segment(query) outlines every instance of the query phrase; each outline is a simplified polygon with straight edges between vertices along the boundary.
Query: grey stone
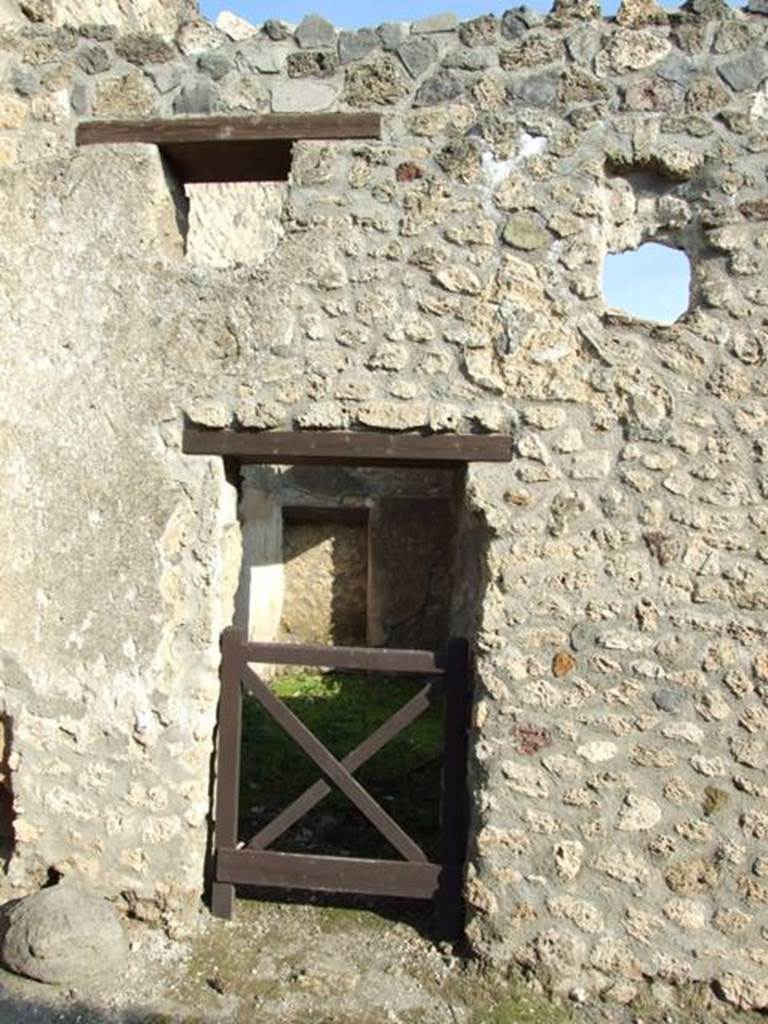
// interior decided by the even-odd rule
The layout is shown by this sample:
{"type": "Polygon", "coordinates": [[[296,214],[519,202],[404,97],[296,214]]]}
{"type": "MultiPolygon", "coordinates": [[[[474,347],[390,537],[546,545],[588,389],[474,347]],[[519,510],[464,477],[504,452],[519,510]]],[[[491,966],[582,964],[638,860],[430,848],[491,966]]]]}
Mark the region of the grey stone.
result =
{"type": "Polygon", "coordinates": [[[493,48],[477,49],[458,48],[447,53],[441,60],[441,66],[445,68],[472,71],[480,71],[496,65],[498,61],[497,51],[493,48]]]}
{"type": "Polygon", "coordinates": [[[224,47],[203,53],[198,60],[198,66],[201,71],[207,74],[215,81],[217,81],[224,77],[233,67],[233,61],[231,56],[224,47]]]}
{"type": "Polygon", "coordinates": [[[338,50],[341,63],[345,64],[363,57],[380,45],[379,38],[375,31],[368,29],[364,29],[354,32],[341,32],[338,41],[338,50]]]}
{"type": "Polygon", "coordinates": [[[768,14],[768,0],[751,0],[747,5],[746,10],[750,13],[766,15],[768,14]]]}
{"type": "Polygon", "coordinates": [[[331,83],[308,79],[296,79],[288,82],[281,82],[272,90],[272,108],[274,112],[311,112],[329,109],[339,96],[339,89],[331,83]]]}
{"type": "Polygon", "coordinates": [[[520,78],[511,83],[507,88],[507,95],[510,100],[517,101],[529,106],[536,107],[548,106],[554,104],[557,99],[561,75],[558,71],[543,71],[520,78]]]}
{"type": "Polygon", "coordinates": [[[507,39],[517,39],[533,26],[541,22],[541,16],[526,5],[504,12],[501,22],[501,35],[507,39]]]}
{"type": "Polygon", "coordinates": [[[176,54],[174,49],[160,36],[150,33],[136,33],[125,35],[119,38],[115,45],[116,53],[130,63],[138,65],[163,63],[172,60],[176,54]]]}
{"type": "Polygon", "coordinates": [[[686,87],[696,75],[696,70],[688,60],[684,59],[681,55],[673,53],[667,56],[654,67],[654,75],[677,84],[686,87]]]}
{"type": "Polygon", "coordinates": [[[267,19],[263,25],[263,31],[271,41],[283,41],[291,38],[291,33],[287,25],[283,22],[277,19],[267,19]]]}
{"type": "Polygon", "coordinates": [[[318,78],[331,77],[338,69],[338,59],[334,51],[327,50],[320,50],[316,51],[299,51],[289,54],[287,61],[287,67],[288,75],[293,78],[314,77],[318,78]]]}
{"type": "Polygon", "coordinates": [[[566,41],[566,47],[569,55],[578,65],[588,66],[597,54],[601,45],[600,33],[596,25],[588,23],[571,32],[566,41]]]}
{"type": "Polygon", "coordinates": [[[335,46],[336,34],[334,26],[324,18],[316,14],[306,16],[296,30],[295,35],[300,47],[307,49],[318,49],[335,46]]]}
{"type": "Polygon", "coordinates": [[[602,628],[601,624],[584,621],[573,627],[570,634],[570,644],[574,651],[579,652],[594,646],[596,639],[602,628]]]}
{"type": "Polygon", "coordinates": [[[409,27],[407,24],[398,22],[385,23],[378,27],[377,32],[382,48],[387,51],[392,51],[397,50],[401,43],[409,34],[409,27]]]}
{"type": "Polygon", "coordinates": [[[165,95],[180,85],[187,70],[182,65],[170,64],[165,64],[145,69],[146,73],[153,83],[158,93],[165,95]]]}
{"type": "Polygon", "coordinates": [[[765,54],[761,51],[752,51],[741,56],[728,61],[718,66],[718,73],[728,86],[737,92],[756,89],[765,77],[767,67],[765,54]]]}
{"type": "Polygon", "coordinates": [[[455,29],[459,24],[457,16],[452,13],[443,13],[412,22],[411,30],[413,34],[427,34],[451,31],[455,29]]]}
{"type": "Polygon", "coordinates": [[[248,71],[260,74],[276,74],[281,72],[285,64],[285,48],[266,45],[258,40],[250,40],[240,44],[236,52],[235,61],[236,66],[242,71],[248,71]]]}
{"type": "Polygon", "coordinates": [[[73,85],[70,97],[70,103],[72,111],[79,116],[87,116],[90,112],[91,107],[90,102],[90,93],[86,82],[82,80],[78,80],[73,85]]]}
{"type": "Polygon", "coordinates": [[[89,24],[78,24],[78,33],[82,38],[89,39],[99,42],[106,42],[113,41],[118,34],[117,30],[115,26],[100,24],[89,24]]]}
{"type": "Polygon", "coordinates": [[[686,696],[684,691],[678,689],[664,688],[660,688],[653,692],[652,698],[654,703],[659,709],[669,713],[676,713],[680,711],[686,702],[686,696]]]}
{"type": "Polygon", "coordinates": [[[202,114],[212,112],[216,106],[216,90],[214,85],[210,80],[203,78],[193,78],[184,82],[178,95],[173,101],[173,112],[177,114],[202,114]]]}
{"type": "Polygon", "coordinates": [[[493,15],[484,15],[461,24],[459,28],[459,38],[463,45],[470,47],[485,46],[495,43],[499,30],[499,20],[493,15]]]}
{"type": "Polygon", "coordinates": [[[449,71],[441,70],[434,76],[425,81],[418,90],[413,101],[415,107],[434,105],[450,101],[461,95],[463,91],[463,85],[457,77],[449,71]]]}
{"type": "Polygon", "coordinates": [[[435,61],[437,57],[437,49],[433,41],[426,37],[414,37],[407,38],[399,48],[397,53],[410,75],[415,78],[420,77],[435,61]]]}
{"type": "Polygon", "coordinates": [[[110,68],[113,60],[112,55],[108,49],[102,45],[96,43],[85,47],[78,52],[76,57],[76,61],[80,68],[85,72],[92,75],[102,73],[110,68]]]}
{"type": "Polygon", "coordinates": [[[4,932],[0,949],[0,955],[5,966],[16,973],[50,984],[72,984],[120,971],[126,958],[127,946],[119,918],[110,904],[85,887],[72,883],[64,882],[20,900],[4,912],[4,932]]]}
{"type": "Polygon", "coordinates": [[[10,81],[16,93],[22,96],[33,96],[37,94],[41,91],[42,87],[38,74],[33,70],[26,68],[17,68],[12,71],[10,81]]]}

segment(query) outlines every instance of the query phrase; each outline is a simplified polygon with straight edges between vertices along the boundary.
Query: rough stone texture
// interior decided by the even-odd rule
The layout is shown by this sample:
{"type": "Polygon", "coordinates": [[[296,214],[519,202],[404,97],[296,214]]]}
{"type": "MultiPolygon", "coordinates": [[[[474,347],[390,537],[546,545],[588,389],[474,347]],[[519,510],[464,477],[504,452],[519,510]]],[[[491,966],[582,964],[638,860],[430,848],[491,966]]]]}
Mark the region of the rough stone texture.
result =
{"type": "Polygon", "coordinates": [[[126,958],[127,947],[118,915],[107,901],[78,884],[62,883],[22,899],[5,910],[2,923],[3,933],[0,943],[0,958],[4,966],[15,972],[46,983],[71,985],[120,970],[126,958]]]}
{"type": "Polygon", "coordinates": [[[363,646],[367,643],[367,531],[365,525],[351,525],[340,523],[296,523],[283,526],[283,556],[285,563],[285,590],[280,631],[282,640],[294,642],[363,646]]]}
{"type": "Polygon", "coordinates": [[[242,41],[251,37],[259,33],[259,28],[253,25],[248,21],[229,11],[222,11],[218,16],[215,23],[217,28],[224,33],[231,39],[235,41],[242,41]]]}
{"type": "Polygon", "coordinates": [[[317,15],[307,15],[296,30],[295,35],[297,40],[302,48],[313,49],[333,46],[336,40],[336,33],[333,25],[325,19],[317,15]]]}
{"type": "Polygon", "coordinates": [[[189,260],[200,265],[220,268],[260,264],[274,252],[284,235],[281,222],[286,190],[284,184],[268,183],[217,183],[186,185],[186,192],[190,201],[187,237],[187,255],[189,260]]]}
{"type": "Polygon", "coordinates": [[[0,10],[0,22],[24,22],[26,18],[22,11],[25,6],[33,15],[30,20],[61,26],[91,26],[110,25],[127,32],[138,31],[153,32],[172,39],[181,22],[196,10],[196,3],[192,0],[111,0],[50,0],[24,5],[15,0],[3,0],[0,10]]]}
{"type": "Polygon", "coordinates": [[[1,708],[13,724],[8,762],[16,813],[9,881],[20,893],[42,884],[51,868],[85,878],[100,892],[167,916],[193,905],[202,888],[221,629],[232,620],[243,549],[255,550],[237,519],[237,496],[219,460],[183,457],[179,447],[183,417],[217,427],[514,432],[516,452],[509,466],[471,466],[467,476],[453,626],[472,635],[476,657],[468,936],[479,955],[538,974],[543,984],[601,991],[618,982],[716,980],[732,1003],[759,1005],[764,964],[768,605],[768,458],[766,176],[765,18],[698,1],[666,22],[646,21],[635,3],[632,22],[589,21],[590,5],[564,5],[546,23],[522,9],[502,15],[498,48],[490,21],[413,36],[434,43],[434,61],[412,79],[398,55],[408,29],[383,27],[329,79],[289,78],[285,59],[297,48],[283,25],[241,42],[197,19],[178,33],[179,54],[161,65],[131,66],[117,55],[118,36],[161,29],[115,15],[116,32],[79,33],[29,21],[2,33],[0,262],[2,486],[1,708]],[[203,266],[182,195],[151,146],[74,148],[75,109],[103,116],[149,116],[198,107],[246,110],[382,109],[384,140],[299,144],[268,258],[232,236],[233,267],[203,266]],[[685,250],[692,265],[691,309],[667,327],[606,310],[600,290],[603,256],[655,239],[685,250]],[[223,47],[233,60],[228,72],[207,56],[223,47]]]}

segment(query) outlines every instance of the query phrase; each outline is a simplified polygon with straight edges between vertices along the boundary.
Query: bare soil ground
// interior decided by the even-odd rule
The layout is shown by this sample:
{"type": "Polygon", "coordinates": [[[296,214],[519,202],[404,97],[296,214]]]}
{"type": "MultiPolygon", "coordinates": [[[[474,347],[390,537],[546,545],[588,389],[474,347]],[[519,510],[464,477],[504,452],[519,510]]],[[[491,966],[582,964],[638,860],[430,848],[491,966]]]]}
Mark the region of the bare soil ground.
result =
{"type": "Polygon", "coordinates": [[[131,956],[123,974],[69,990],[50,987],[0,971],[0,1024],[237,1024],[535,1024],[749,1024],[759,1019],[715,1005],[673,1009],[668,1005],[627,1008],[605,1005],[553,1005],[537,995],[485,978],[478,968],[430,939],[427,918],[416,911],[403,921],[369,908],[335,909],[314,905],[260,902],[238,899],[235,922],[222,922],[203,915],[190,936],[182,941],[169,939],[163,932],[135,922],[130,924],[131,956]]]}

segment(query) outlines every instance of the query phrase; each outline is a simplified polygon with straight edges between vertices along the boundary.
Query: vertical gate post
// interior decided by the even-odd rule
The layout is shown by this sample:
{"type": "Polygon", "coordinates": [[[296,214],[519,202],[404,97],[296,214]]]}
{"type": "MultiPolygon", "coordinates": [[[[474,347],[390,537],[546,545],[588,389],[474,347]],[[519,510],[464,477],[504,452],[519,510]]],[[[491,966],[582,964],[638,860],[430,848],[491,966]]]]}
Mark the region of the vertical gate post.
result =
{"type": "Polygon", "coordinates": [[[469,647],[466,639],[452,638],[446,648],[445,698],[444,709],[444,755],[442,785],[441,820],[442,843],[441,860],[443,865],[438,896],[438,929],[446,936],[454,937],[459,935],[463,927],[463,867],[466,851],[467,837],[468,797],[466,788],[467,770],[469,714],[469,647]]]}
{"type": "Polygon", "coordinates": [[[234,884],[218,881],[218,857],[221,850],[235,850],[237,843],[242,712],[242,689],[241,676],[243,665],[242,646],[245,642],[244,631],[231,626],[222,633],[222,657],[220,673],[221,686],[218,716],[216,806],[214,836],[215,859],[211,909],[214,916],[231,919],[234,908],[234,884]]]}

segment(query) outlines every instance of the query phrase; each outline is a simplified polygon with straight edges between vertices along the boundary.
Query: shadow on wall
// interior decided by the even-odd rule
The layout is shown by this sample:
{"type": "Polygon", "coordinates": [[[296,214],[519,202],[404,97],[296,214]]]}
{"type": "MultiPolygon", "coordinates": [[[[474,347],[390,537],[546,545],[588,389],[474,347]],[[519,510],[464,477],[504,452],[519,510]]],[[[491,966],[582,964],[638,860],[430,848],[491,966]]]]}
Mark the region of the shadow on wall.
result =
{"type": "Polygon", "coordinates": [[[13,800],[9,762],[12,745],[12,721],[7,715],[0,715],[0,867],[6,869],[13,851],[14,841],[13,814],[13,800]]]}
{"type": "Polygon", "coordinates": [[[280,632],[287,639],[297,638],[304,642],[327,643],[343,646],[361,646],[367,644],[368,634],[367,612],[368,600],[368,530],[367,517],[356,523],[333,521],[334,510],[329,510],[329,520],[315,522],[283,519],[283,543],[285,586],[283,611],[280,632]]]}

